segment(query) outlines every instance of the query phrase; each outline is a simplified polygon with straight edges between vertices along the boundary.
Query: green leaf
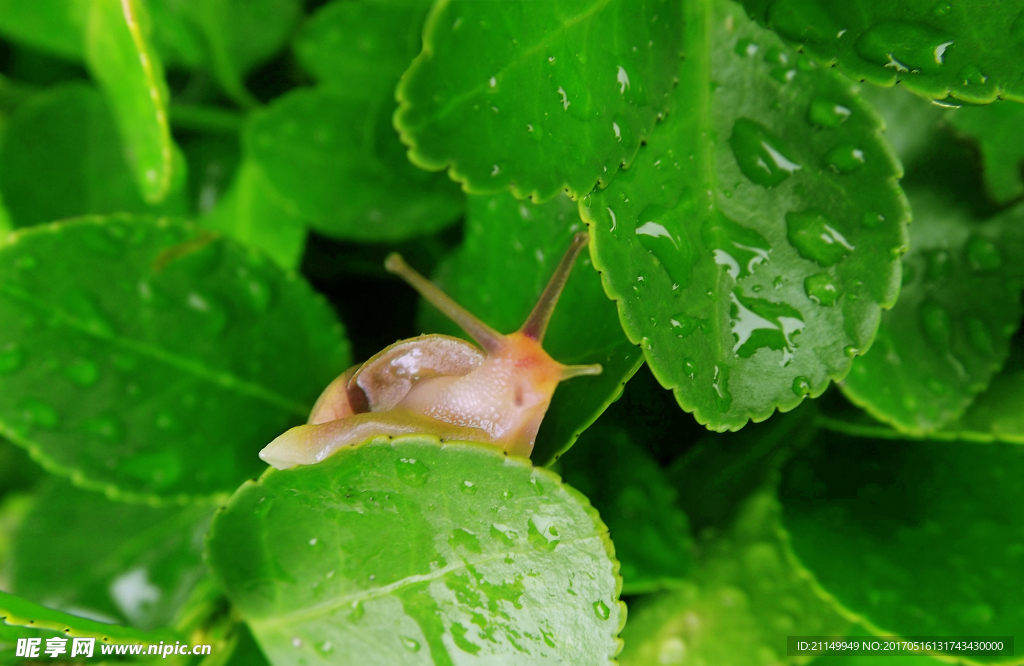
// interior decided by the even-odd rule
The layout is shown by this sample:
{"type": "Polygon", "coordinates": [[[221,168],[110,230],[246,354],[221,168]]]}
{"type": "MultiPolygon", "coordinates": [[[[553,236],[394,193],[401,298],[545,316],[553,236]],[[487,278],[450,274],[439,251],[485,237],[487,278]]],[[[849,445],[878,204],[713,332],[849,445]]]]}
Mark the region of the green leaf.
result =
{"type": "Polygon", "coordinates": [[[842,70],[852,78],[887,87],[897,83],[922,95],[938,99],[949,96],[975,103],[988,103],[999,97],[1024,100],[1024,68],[1019,60],[1007,55],[1019,51],[1024,43],[1024,9],[1017,3],[993,4],[982,2],[934,2],[930,0],[911,0],[895,3],[878,0],[858,0],[842,3],[825,0],[744,0],[744,5],[758,21],[769,26],[803,51],[842,70]]]}
{"type": "Polygon", "coordinates": [[[349,351],[340,326],[324,300],[293,275],[285,275],[261,254],[185,224],[128,217],[90,218],[19,232],[0,252],[0,433],[27,449],[50,471],[70,477],[78,485],[136,498],[147,497],[175,500],[226,492],[264,468],[256,452],[285,429],[303,421],[321,389],[349,364],[349,351]]]}
{"type": "Polygon", "coordinates": [[[195,504],[162,508],[111,501],[99,493],[77,489],[62,481],[47,483],[20,525],[12,559],[11,591],[27,599],[44,603],[49,607],[148,630],[168,626],[198,580],[207,572],[202,560],[202,540],[213,514],[212,507],[195,504]]]}
{"type": "MultiPolygon", "coordinates": [[[[575,233],[582,228],[576,205],[562,195],[540,206],[517,201],[511,194],[505,193],[487,197],[470,197],[465,241],[461,249],[448,261],[437,283],[458,302],[497,330],[508,333],[518,329],[528,317],[575,233]]],[[[561,297],[544,340],[544,348],[554,359],[565,364],[602,363],[602,375],[576,378],[559,385],[539,431],[532,458],[536,465],[547,465],[571,447],[580,434],[608,407],[642,363],[642,353],[623,336],[613,304],[608,300],[586,254],[575,268],[561,297]]],[[[423,330],[467,337],[461,329],[428,304],[423,306],[421,319],[423,330]]]]}
{"type": "Polygon", "coordinates": [[[852,371],[841,387],[846,396],[878,419],[917,436],[934,430],[962,415],[976,394],[982,392],[1008,355],[1009,341],[1021,318],[1020,296],[1024,280],[1019,261],[1024,255],[1024,205],[982,224],[955,203],[927,192],[910,191],[915,220],[911,228],[911,250],[903,259],[903,289],[897,305],[884,315],[873,350],[854,362],[852,371]]]}
{"type": "Polygon", "coordinates": [[[461,214],[465,200],[457,187],[441,174],[427,174],[409,164],[389,122],[394,102],[388,98],[368,99],[322,88],[296,90],[281,97],[264,110],[254,114],[245,131],[245,151],[259,165],[279,203],[294,216],[306,218],[314,229],[328,236],[363,242],[395,241],[436,231],[454,222],[461,214]]]}
{"type": "Polygon", "coordinates": [[[625,647],[620,657],[621,666],[708,664],[727,666],[770,665],[792,663],[785,655],[785,635],[844,635],[849,625],[829,604],[816,596],[803,571],[793,563],[787,547],[778,532],[780,505],[769,488],[756,494],[744,502],[735,524],[725,534],[702,545],[703,554],[694,578],[681,590],[645,597],[632,612],[623,634],[625,647]]]}
{"type": "Polygon", "coordinates": [[[45,646],[45,639],[55,637],[62,637],[59,632],[9,626],[0,621],[0,665],[7,666],[24,666],[25,662],[24,658],[16,656],[17,640],[21,638],[43,638],[41,646],[45,646]]]}
{"type": "Polygon", "coordinates": [[[173,641],[181,638],[167,629],[151,632],[146,632],[138,629],[103,623],[50,609],[0,590],[0,619],[7,625],[15,627],[29,627],[56,631],[72,637],[94,637],[105,643],[123,644],[128,643],[157,643],[163,641],[173,641]]]}
{"type": "Polygon", "coordinates": [[[616,556],[620,563],[624,594],[638,594],[679,587],[693,568],[692,544],[686,515],[674,503],[676,493],[655,461],[624,429],[595,427],[588,431],[582,442],[560,460],[563,480],[587,496],[607,524],[616,547],[616,556]]]}
{"type": "Polygon", "coordinates": [[[1024,626],[1024,610],[1017,592],[1024,583],[1024,502],[1024,448],[1014,445],[895,441],[851,438],[832,433],[824,434],[783,467],[780,493],[785,527],[789,532],[793,550],[825,594],[832,596],[848,616],[880,635],[989,636],[1015,634],[1024,626]]]}
{"type": "Polygon", "coordinates": [[[907,208],[895,181],[901,170],[879,134],[879,120],[857,96],[851,84],[783,47],[775,36],[746,19],[740,6],[720,0],[688,0],[685,4],[688,52],[680,71],[676,112],[658,127],[632,167],[606,188],[581,201],[581,210],[591,229],[591,252],[609,296],[616,300],[627,336],[642,345],[649,366],[663,386],[674,389],[680,405],[713,430],[737,430],[749,420],[763,421],[777,408],[785,412],[848,373],[852,356],[871,345],[882,308],[895,302],[899,276],[897,257],[905,244],[907,208]]]}
{"type": "Polygon", "coordinates": [[[425,25],[423,50],[403,77],[396,94],[400,105],[394,121],[414,163],[432,171],[445,169],[471,193],[484,194],[509,189],[518,197],[544,201],[563,189],[575,199],[609,182],[621,166],[628,167],[660,118],[670,111],[681,42],[680,4],[671,0],[559,0],[541,3],[518,0],[503,3],[446,1],[435,3],[425,25]]]}
{"type": "Polygon", "coordinates": [[[269,186],[258,165],[251,160],[245,160],[239,168],[233,183],[214,209],[198,221],[202,227],[221,232],[264,252],[285,270],[296,270],[302,258],[307,236],[307,230],[303,220],[280,206],[268,193],[269,186]]]}
{"type": "Polygon", "coordinates": [[[36,0],[0,0],[0,31],[5,37],[28,46],[71,59],[81,60],[84,50],[84,31],[92,0],[50,0],[43,2],[36,0]]]}
{"type": "Polygon", "coordinates": [[[244,484],[214,521],[207,547],[207,560],[274,665],[306,663],[357,664],[464,664],[481,660],[504,664],[611,663],[625,610],[618,600],[620,580],[605,527],[583,497],[550,473],[488,445],[445,443],[426,436],[410,436],[344,448],[320,464],[284,471],[270,470],[257,482],[244,484]]]}
{"type": "Polygon", "coordinates": [[[1024,401],[1024,349],[1019,341],[1011,347],[1010,354],[1001,371],[993,377],[986,390],[975,398],[962,417],[946,426],[943,430],[960,438],[978,441],[991,441],[996,440],[1024,444],[1024,410],[1020,409],[1024,401]]]}
{"type": "Polygon", "coordinates": [[[976,140],[979,146],[983,162],[986,188],[991,197],[998,203],[1007,203],[1024,195],[1024,125],[1024,105],[1013,102],[996,102],[984,107],[965,107],[951,112],[948,117],[951,124],[960,132],[976,140]]]}
{"type": "Polygon", "coordinates": [[[0,189],[14,226],[26,226],[80,215],[122,212],[140,213],[151,212],[182,214],[187,210],[183,188],[174,192],[159,206],[149,206],[142,199],[136,187],[119,140],[114,119],[103,97],[90,86],[73,83],[56,87],[19,107],[11,117],[0,148],[0,189]]]}
{"type": "Polygon", "coordinates": [[[151,43],[150,18],[141,0],[93,0],[86,31],[86,55],[90,71],[102,87],[115,114],[130,168],[143,198],[150,204],[162,202],[173,188],[174,147],[167,115],[168,92],[161,60],[151,43]]]}

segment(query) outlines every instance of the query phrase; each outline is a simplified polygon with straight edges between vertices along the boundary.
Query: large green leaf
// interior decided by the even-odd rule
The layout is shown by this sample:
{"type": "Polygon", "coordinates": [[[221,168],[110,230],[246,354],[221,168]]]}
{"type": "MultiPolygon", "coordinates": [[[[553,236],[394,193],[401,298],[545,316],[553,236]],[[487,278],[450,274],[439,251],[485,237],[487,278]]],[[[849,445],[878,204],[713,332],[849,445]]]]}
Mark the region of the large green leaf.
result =
{"type": "Polygon", "coordinates": [[[616,545],[616,556],[620,563],[624,594],[640,594],[662,589],[679,587],[693,568],[693,547],[686,515],[675,504],[676,493],[655,461],[624,429],[597,426],[586,433],[578,446],[561,459],[560,468],[563,479],[586,496],[600,513],[616,545]]]}
{"type": "Polygon", "coordinates": [[[230,188],[208,215],[200,218],[199,223],[202,227],[222,232],[265,252],[286,270],[295,270],[301,261],[308,231],[303,220],[277,204],[267,191],[269,187],[258,165],[250,160],[245,160],[241,165],[230,188]]]}
{"type": "Polygon", "coordinates": [[[752,15],[782,35],[793,45],[823,61],[838,66],[850,77],[889,87],[897,82],[918,93],[935,98],[954,97],[971,102],[988,103],[999,97],[1024,100],[1024,67],[1018,58],[1007,56],[1020,51],[1024,43],[1024,7],[1016,2],[994,4],[978,1],[958,2],[855,0],[844,2],[829,0],[743,0],[752,15]]]}
{"type": "Polygon", "coordinates": [[[843,635],[849,625],[829,604],[816,596],[803,571],[791,561],[786,545],[778,533],[780,506],[771,489],[758,492],[743,503],[735,523],[725,534],[702,545],[702,556],[693,579],[681,590],[646,597],[631,614],[623,635],[625,646],[619,662],[624,666],[707,664],[717,666],[778,666],[793,662],[785,657],[785,635],[843,635]]]}
{"type": "Polygon", "coordinates": [[[103,89],[116,117],[130,169],[145,200],[152,204],[162,202],[171,191],[175,164],[173,143],[167,113],[169,97],[161,60],[150,41],[150,19],[142,0],[93,0],[86,29],[86,56],[90,71],[103,89]]]}
{"type": "Polygon", "coordinates": [[[897,305],[883,316],[875,344],[869,353],[855,361],[852,371],[841,387],[848,398],[879,419],[909,433],[921,434],[937,429],[961,415],[977,393],[982,392],[1008,355],[1009,339],[1021,319],[1020,295],[1024,282],[1024,207],[1019,207],[983,224],[971,218],[969,213],[947,198],[915,190],[910,193],[915,217],[911,230],[911,250],[903,259],[903,289],[897,305]]]}
{"type": "Polygon", "coordinates": [[[686,0],[685,5],[688,54],[681,67],[676,112],[657,128],[633,165],[606,188],[581,201],[581,209],[591,228],[593,258],[631,341],[641,344],[651,369],[664,386],[674,389],[680,405],[713,430],[739,429],[749,420],[764,420],[777,408],[786,411],[848,373],[852,357],[870,346],[882,308],[895,302],[899,278],[898,255],[906,243],[907,206],[895,182],[901,171],[879,134],[879,121],[848,82],[787,50],[775,36],[746,19],[740,6],[722,0],[686,0]]]}
{"type": "Polygon", "coordinates": [[[1024,450],[1017,445],[863,439],[828,433],[784,465],[780,494],[793,550],[823,590],[852,617],[882,635],[954,636],[1018,634],[1024,623],[1024,607],[1018,597],[1024,581],[1024,450]]]}
{"type": "Polygon", "coordinates": [[[70,476],[76,484],[131,496],[152,495],[168,499],[227,492],[264,467],[257,457],[259,449],[288,427],[304,420],[317,394],[350,360],[342,329],[324,301],[293,275],[284,274],[261,254],[181,223],[125,217],[83,219],[19,232],[0,252],[0,434],[27,448],[51,471],[70,476]]]}
{"type": "Polygon", "coordinates": [[[258,482],[246,482],[215,520],[208,543],[208,561],[274,666],[293,664],[373,665],[498,663],[505,664],[608,664],[619,648],[617,635],[626,616],[617,596],[621,583],[605,526],[581,495],[561,483],[556,475],[488,445],[438,442],[436,438],[413,436],[344,448],[320,464],[285,471],[269,470],[258,482]]]}
{"type": "Polygon", "coordinates": [[[445,0],[434,4],[425,26],[423,50],[403,77],[396,94],[401,105],[394,119],[414,163],[430,170],[445,169],[471,193],[493,193],[509,188],[517,197],[547,200],[563,189],[575,199],[612,179],[620,166],[629,166],[656,123],[671,107],[682,31],[679,1],[670,0],[557,0],[541,3],[519,0],[500,3],[445,0]]]}
{"type": "Polygon", "coordinates": [[[956,129],[977,141],[983,161],[985,181],[989,194],[996,202],[1007,203],[1024,195],[1024,104],[1007,101],[994,103],[984,107],[965,107],[949,112],[949,120],[956,129]]]}
{"type": "Polygon", "coordinates": [[[19,107],[9,120],[0,149],[0,189],[14,226],[25,226],[79,215],[124,212],[155,212],[182,214],[186,209],[184,190],[177,190],[158,206],[149,206],[142,199],[135,185],[120,143],[114,119],[103,97],[90,86],[74,83],[56,87],[19,107]]]}
{"type": "MultiPolygon", "coordinates": [[[[502,333],[517,330],[526,319],[574,236],[582,227],[576,205],[563,195],[539,206],[517,201],[512,195],[505,193],[486,197],[470,196],[465,242],[462,247],[444,267],[438,284],[463,306],[502,333]]],[[[623,336],[613,304],[608,300],[586,254],[575,268],[561,297],[544,340],[544,347],[553,358],[564,364],[602,363],[603,373],[596,377],[579,377],[560,384],[538,434],[532,458],[537,465],[547,465],[570,447],[583,430],[596,420],[642,363],[642,353],[623,336]]],[[[423,305],[423,330],[467,337],[465,333],[431,306],[423,305]]]]}
{"type": "Polygon", "coordinates": [[[48,607],[150,630],[169,625],[206,568],[202,562],[202,541],[213,513],[212,507],[193,504],[180,507],[155,508],[147,505],[113,502],[99,493],[77,489],[56,479],[42,490],[18,531],[12,559],[12,592],[48,607]]]}
{"type": "Polygon", "coordinates": [[[462,212],[464,198],[455,185],[442,175],[426,173],[409,164],[389,122],[394,101],[386,97],[367,98],[326,88],[296,90],[277,99],[271,106],[253,115],[245,131],[246,152],[260,167],[280,204],[296,216],[308,219],[313,228],[329,236],[360,241],[392,241],[433,232],[454,222],[462,212]]]}

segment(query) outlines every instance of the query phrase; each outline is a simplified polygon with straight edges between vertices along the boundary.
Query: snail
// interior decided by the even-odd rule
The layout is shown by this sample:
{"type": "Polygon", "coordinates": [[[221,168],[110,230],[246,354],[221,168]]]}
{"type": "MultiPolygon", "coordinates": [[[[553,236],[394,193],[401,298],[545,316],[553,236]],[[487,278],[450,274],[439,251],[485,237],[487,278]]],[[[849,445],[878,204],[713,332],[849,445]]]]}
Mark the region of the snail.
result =
{"type": "Polygon", "coordinates": [[[316,402],[306,424],[290,429],[260,451],[261,459],[279,469],[318,463],[345,446],[357,444],[374,436],[426,433],[443,439],[493,443],[511,454],[530,456],[538,430],[558,383],[576,376],[600,374],[601,365],[563,365],[553,360],[541,346],[551,315],[580,251],[589,242],[586,232],[576,234],[528,318],[519,330],[504,336],[474,316],[436,286],[407,265],[398,254],[390,254],[385,262],[386,270],[401,277],[477,342],[480,348],[458,338],[434,333],[396,342],[362,364],[349,369],[327,386],[316,402]]]}

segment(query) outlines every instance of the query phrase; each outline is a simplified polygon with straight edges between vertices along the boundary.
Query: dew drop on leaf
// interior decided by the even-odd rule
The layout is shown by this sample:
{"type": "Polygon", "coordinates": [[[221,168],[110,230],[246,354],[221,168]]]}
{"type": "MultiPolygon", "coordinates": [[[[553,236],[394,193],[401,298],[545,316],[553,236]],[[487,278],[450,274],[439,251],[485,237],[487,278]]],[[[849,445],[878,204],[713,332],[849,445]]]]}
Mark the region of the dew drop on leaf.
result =
{"type": "Polygon", "coordinates": [[[948,311],[934,301],[927,301],[920,306],[919,313],[921,324],[927,339],[938,352],[944,354],[949,351],[951,339],[951,320],[948,311]]]}
{"type": "Polygon", "coordinates": [[[929,281],[937,281],[950,277],[953,268],[950,255],[947,250],[939,248],[925,252],[926,267],[926,279],[929,281]]]}
{"type": "Polygon", "coordinates": [[[841,173],[848,173],[853,172],[861,168],[865,162],[863,151],[850,144],[842,144],[835,147],[828,152],[825,158],[825,163],[841,173]]]}
{"type": "Polygon", "coordinates": [[[776,137],[765,127],[756,121],[746,118],[740,118],[734,124],[732,133],[729,139],[729,144],[741,171],[752,181],[765,187],[772,187],[781,183],[801,167],[791,155],[791,151],[780,138],[776,137]]]}
{"type": "Polygon", "coordinates": [[[837,127],[847,120],[850,116],[852,112],[849,108],[829,99],[819,97],[812,100],[809,106],[808,115],[808,119],[811,123],[822,127],[833,128],[837,127]]]}
{"type": "Polygon", "coordinates": [[[64,373],[72,382],[81,387],[86,388],[94,386],[99,381],[99,369],[96,363],[90,360],[80,358],[73,361],[65,368],[64,373]]]}
{"type": "Polygon", "coordinates": [[[812,260],[825,267],[831,266],[839,262],[855,249],[840,231],[835,223],[819,211],[813,209],[799,212],[786,213],[787,235],[790,242],[804,258],[812,260]]]}
{"type": "Polygon", "coordinates": [[[641,245],[656,258],[673,283],[685,288],[691,283],[693,269],[698,258],[695,250],[685,237],[681,237],[668,230],[678,226],[682,214],[654,205],[649,205],[641,212],[635,229],[635,233],[641,245]]]}
{"type": "Polygon", "coordinates": [[[972,316],[967,316],[964,321],[967,329],[968,337],[971,347],[980,354],[989,357],[994,357],[996,354],[993,338],[988,326],[979,318],[972,316]]]}
{"type": "Polygon", "coordinates": [[[59,415],[55,408],[51,405],[41,400],[30,398],[26,398],[19,402],[17,408],[20,413],[22,419],[26,425],[39,427],[47,430],[51,430],[55,428],[59,421],[59,415]]]}
{"type": "Polygon", "coordinates": [[[418,652],[420,649],[420,643],[414,639],[403,635],[400,639],[403,646],[407,649],[412,652],[418,652]]]}
{"type": "Polygon", "coordinates": [[[396,469],[398,477],[405,484],[411,486],[423,486],[426,482],[429,473],[429,469],[426,464],[421,461],[414,458],[401,458],[396,461],[396,469]]]}
{"type": "Polygon", "coordinates": [[[125,434],[124,426],[118,417],[110,414],[96,416],[86,420],[83,424],[82,428],[85,433],[112,444],[120,443],[124,440],[125,434]]]}
{"type": "Polygon", "coordinates": [[[604,620],[608,620],[610,617],[610,608],[602,600],[598,600],[593,603],[593,607],[596,615],[599,619],[604,620]]]}
{"type": "Polygon", "coordinates": [[[854,48],[859,55],[868,61],[896,71],[932,74],[940,72],[945,60],[946,51],[955,43],[949,34],[922,23],[891,21],[883,21],[866,30],[855,43],[854,48]]]}
{"type": "Polygon", "coordinates": [[[1002,257],[999,250],[993,242],[984,237],[975,235],[968,240],[966,247],[967,256],[972,269],[979,271],[990,271],[995,270],[1001,267],[1003,263],[1002,257]]]}
{"type": "Polygon", "coordinates": [[[804,376],[798,376],[793,379],[792,388],[794,394],[801,397],[808,395],[811,391],[811,387],[810,380],[804,376]]]}
{"type": "Polygon", "coordinates": [[[477,492],[476,484],[473,481],[465,480],[460,484],[459,488],[461,492],[465,494],[472,495],[477,492]]]}
{"type": "Polygon", "coordinates": [[[712,388],[716,395],[716,406],[721,413],[727,412],[731,406],[732,396],[728,389],[728,384],[729,368],[725,366],[714,365],[712,384],[712,388]]]}
{"type": "Polygon", "coordinates": [[[806,278],[804,282],[805,291],[809,298],[816,303],[823,306],[833,306],[839,297],[839,292],[830,275],[824,273],[820,273],[806,278]]]}
{"type": "Polygon", "coordinates": [[[861,224],[867,228],[875,228],[885,221],[885,217],[882,215],[874,211],[866,211],[861,218],[861,224]]]}
{"type": "Polygon", "coordinates": [[[715,262],[724,267],[735,281],[754,273],[758,267],[769,260],[771,249],[769,242],[758,232],[735,222],[723,215],[716,215],[707,221],[702,228],[702,238],[707,246],[712,250],[715,262]]]}
{"type": "Polygon", "coordinates": [[[680,338],[685,338],[689,336],[696,330],[702,327],[704,323],[703,319],[696,318],[683,313],[677,313],[669,320],[673,333],[680,338]]]}

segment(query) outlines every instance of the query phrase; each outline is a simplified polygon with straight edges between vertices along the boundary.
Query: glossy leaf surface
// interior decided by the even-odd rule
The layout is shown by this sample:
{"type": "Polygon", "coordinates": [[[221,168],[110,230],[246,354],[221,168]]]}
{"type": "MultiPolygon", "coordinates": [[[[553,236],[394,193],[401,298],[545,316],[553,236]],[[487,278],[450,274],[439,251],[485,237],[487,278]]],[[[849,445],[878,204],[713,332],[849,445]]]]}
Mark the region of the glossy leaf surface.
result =
{"type": "Polygon", "coordinates": [[[169,97],[161,60],[150,40],[150,18],[141,0],[94,0],[90,10],[86,33],[86,56],[90,71],[103,89],[117,120],[124,149],[132,173],[143,197],[148,203],[159,203],[169,194],[173,183],[174,149],[167,113],[169,97]]]}
{"type": "Polygon", "coordinates": [[[258,163],[280,204],[296,216],[307,218],[314,229],[332,237],[368,242],[393,241],[433,232],[454,222],[462,212],[464,197],[444,175],[427,173],[409,164],[390,124],[390,98],[367,99],[323,88],[297,90],[284,95],[266,109],[254,115],[245,132],[246,152],[258,163]]]}
{"type": "Polygon", "coordinates": [[[674,390],[681,406],[710,428],[722,431],[767,418],[776,408],[787,411],[849,372],[851,357],[871,345],[882,307],[892,306],[898,290],[899,266],[896,257],[905,244],[907,210],[896,180],[901,171],[879,135],[880,123],[847,82],[788,51],[775,36],[746,19],[740,6],[717,0],[686,1],[687,43],[692,45],[681,67],[676,112],[659,126],[630,169],[580,203],[591,228],[593,258],[609,295],[616,301],[629,340],[641,344],[651,369],[662,384],[674,390]]]}
{"type": "Polygon", "coordinates": [[[561,473],[565,481],[589,498],[607,525],[616,547],[616,556],[620,563],[624,594],[642,594],[664,589],[680,587],[693,568],[693,547],[686,515],[675,504],[676,493],[657,464],[644,449],[637,445],[626,430],[599,426],[587,431],[577,446],[561,459],[561,473]]]}
{"type": "Polygon", "coordinates": [[[998,97],[1024,99],[1024,65],[1017,59],[1006,55],[1020,51],[1024,41],[1024,8],[1019,3],[953,2],[933,2],[929,0],[911,0],[894,3],[865,0],[838,2],[831,0],[743,0],[750,14],[785,37],[793,45],[823,61],[837,65],[850,77],[889,87],[896,82],[920,94],[939,99],[950,95],[970,102],[987,103],[998,97]]]}
{"type": "Polygon", "coordinates": [[[23,231],[0,250],[0,426],[4,435],[27,449],[52,472],[70,476],[76,484],[131,496],[155,496],[167,499],[227,492],[264,467],[256,453],[287,427],[304,421],[317,394],[349,363],[347,343],[333,314],[305,283],[280,271],[266,257],[186,224],[127,217],[85,219],[23,231]]]}
{"type": "Polygon", "coordinates": [[[268,192],[269,186],[258,166],[250,160],[246,160],[240,166],[232,185],[209,214],[199,219],[199,226],[221,232],[266,253],[284,270],[294,270],[298,268],[306,242],[307,230],[303,220],[279,205],[268,192]]]}
{"type": "Polygon", "coordinates": [[[949,122],[959,131],[977,142],[983,161],[985,181],[989,195],[998,203],[1006,203],[1024,196],[1024,144],[1021,140],[1021,128],[1024,124],[1024,104],[1006,101],[996,102],[984,107],[966,107],[949,112],[949,122]]]}
{"type": "Polygon", "coordinates": [[[487,445],[444,444],[430,437],[414,436],[344,448],[320,464],[282,471],[270,470],[257,482],[246,482],[215,520],[208,543],[208,560],[269,658],[277,666],[288,664],[471,664],[487,659],[504,664],[609,663],[618,649],[617,635],[625,616],[617,600],[620,583],[604,525],[582,496],[561,483],[555,475],[487,445]]]}
{"type": "Polygon", "coordinates": [[[785,526],[790,535],[793,551],[824,591],[834,597],[848,615],[884,635],[1014,635],[1024,623],[1024,610],[1016,593],[1024,575],[1024,506],[1018,501],[1024,491],[1024,447],[1008,444],[972,444],[961,442],[919,442],[850,438],[829,432],[784,465],[780,492],[785,526]]]}
{"type": "MultiPolygon", "coordinates": [[[[518,330],[533,308],[575,233],[583,228],[576,205],[563,195],[540,205],[517,201],[511,194],[470,197],[465,243],[440,273],[438,285],[463,306],[502,333],[518,330]]],[[[558,304],[544,340],[545,351],[562,364],[602,364],[602,375],[575,378],[559,385],[539,431],[532,458],[536,465],[547,465],[568,449],[618,394],[642,362],[642,354],[623,335],[613,304],[606,297],[585,250],[575,267],[558,304]]],[[[465,333],[433,307],[422,304],[423,330],[465,337],[465,333]]]]}
{"type": "Polygon", "coordinates": [[[702,547],[703,555],[693,578],[683,589],[646,597],[631,614],[623,635],[625,646],[619,662],[624,666],[714,664],[718,666],[773,666],[792,662],[786,658],[784,636],[789,635],[842,635],[849,625],[828,603],[817,597],[801,571],[790,559],[786,545],[778,533],[780,507],[771,490],[756,494],[743,503],[735,523],[726,533],[702,547]]]}
{"type": "Polygon", "coordinates": [[[468,192],[481,194],[510,189],[519,198],[549,199],[564,188],[574,199],[611,180],[621,165],[629,165],[656,123],[672,106],[671,96],[680,50],[681,20],[679,3],[668,0],[561,0],[539,3],[523,0],[501,3],[448,0],[434,4],[424,30],[424,48],[404,76],[396,94],[401,105],[394,119],[414,163],[429,170],[446,169],[468,192]]]}
{"type": "Polygon", "coordinates": [[[45,486],[19,528],[12,558],[12,593],[67,612],[106,618],[111,622],[149,630],[172,625],[175,611],[180,608],[199,578],[207,572],[202,560],[202,543],[214,508],[198,504],[162,508],[111,501],[99,493],[77,489],[56,479],[45,486]]]}
{"type": "Polygon", "coordinates": [[[186,208],[183,190],[176,190],[159,206],[147,206],[139,193],[125,157],[113,115],[103,97],[90,86],[74,83],[56,87],[19,107],[9,120],[0,149],[0,189],[14,226],[26,226],[80,215],[122,212],[138,213],[153,212],[183,214],[186,208]],[[61,196],[52,195],[56,188],[61,196]]]}
{"type": "Polygon", "coordinates": [[[146,632],[133,628],[104,623],[53,610],[26,600],[15,595],[0,591],[0,618],[5,624],[16,627],[31,627],[61,632],[67,636],[94,637],[103,642],[119,644],[124,643],[157,643],[163,640],[174,640],[177,635],[167,630],[146,632]]]}
{"type": "Polygon", "coordinates": [[[1015,209],[983,224],[944,197],[912,192],[914,222],[911,226],[911,250],[903,259],[903,288],[897,305],[883,316],[876,343],[866,355],[855,360],[853,370],[841,387],[846,396],[877,418],[911,434],[921,434],[935,430],[960,416],[978,393],[983,390],[1005,360],[1009,350],[1009,340],[1021,318],[1020,296],[1024,281],[1020,260],[1024,255],[1024,208],[1015,209]]]}

